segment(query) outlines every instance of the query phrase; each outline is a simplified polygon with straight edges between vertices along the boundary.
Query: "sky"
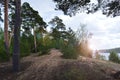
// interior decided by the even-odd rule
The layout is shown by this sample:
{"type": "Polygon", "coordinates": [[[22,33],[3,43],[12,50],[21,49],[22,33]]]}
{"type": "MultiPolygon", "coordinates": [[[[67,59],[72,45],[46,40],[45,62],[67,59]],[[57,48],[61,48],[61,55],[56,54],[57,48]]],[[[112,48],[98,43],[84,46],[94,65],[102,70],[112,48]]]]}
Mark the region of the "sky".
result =
{"type": "Polygon", "coordinates": [[[71,17],[64,15],[62,11],[56,11],[55,8],[55,3],[50,0],[22,0],[22,4],[24,2],[29,2],[30,4],[33,8],[34,9],[38,11],[41,17],[43,17],[44,21],[48,22],[53,18],[55,17],[53,16],[57,16],[63,20],[63,23],[67,26],[65,27],[70,27],[75,31],[80,28],[80,24],[86,24],[86,29],[87,27],[88,32],[93,33],[93,37],[91,38],[90,43],[91,48],[96,49],[107,49],[111,48],[120,47],[120,16],[118,17],[113,18],[109,17],[106,17],[106,15],[102,15],[102,13],[103,12],[99,11],[93,14],[89,14],[89,15],[84,13],[80,13],[75,15],[76,16],[71,17]]]}

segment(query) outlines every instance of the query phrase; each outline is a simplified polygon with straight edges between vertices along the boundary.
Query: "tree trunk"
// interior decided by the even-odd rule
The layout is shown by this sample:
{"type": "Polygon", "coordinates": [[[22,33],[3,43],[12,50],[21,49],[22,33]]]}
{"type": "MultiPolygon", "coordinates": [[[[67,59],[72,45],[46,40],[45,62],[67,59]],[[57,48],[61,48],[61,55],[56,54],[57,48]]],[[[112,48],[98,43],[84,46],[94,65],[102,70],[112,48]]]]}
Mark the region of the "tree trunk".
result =
{"type": "Polygon", "coordinates": [[[9,49],[11,45],[11,41],[14,33],[14,29],[12,29],[11,34],[8,36],[10,36],[9,39],[9,49]]]}
{"type": "Polygon", "coordinates": [[[20,16],[21,18],[21,0],[15,0],[15,19],[14,32],[14,41],[13,54],[13,70],[14,72],[18,72],[20,69],[20,43],[19,39],[20,35],[20,30],[21,20],[20,16]]]}
{"type": "Polygon", "coordinates": [[[33,28],[34,38],[34,44],[35,54],[37,52],[37,48],[36,39],[36,34],[34,29],[33,28]]]}
{"type": "Polygon", "coordinates": [[[4,17],[5,21],[4,22],[4,40],[5,50],[7,54],[7,55],[9,59],[9,44],[8,31],[8,0],[5,0],[4,5],[4,14],[5,12],[4,17]]]}

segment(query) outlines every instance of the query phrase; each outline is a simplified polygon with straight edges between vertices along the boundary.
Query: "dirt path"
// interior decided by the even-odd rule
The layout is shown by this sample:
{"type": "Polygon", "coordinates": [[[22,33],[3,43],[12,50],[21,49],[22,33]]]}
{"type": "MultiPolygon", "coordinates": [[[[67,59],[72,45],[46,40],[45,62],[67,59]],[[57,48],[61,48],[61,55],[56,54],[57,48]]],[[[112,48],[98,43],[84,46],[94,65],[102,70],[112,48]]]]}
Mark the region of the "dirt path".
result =
{"type": "MultiPolygon", "coordinates": [[[[54,66],[55,68],[60,62],[61,57],[62,53],[57,50],[53,49],[51,50],[49,55],[45,55],[40,57],[37,57],[32,60],[33,62],[33,64],[25,71],[24,75],[20,76],[17,80],[23,80],[24,77],[24,80],[28,80],[26,79],[33,80],[46,80],[46,75],[49,75],[50,71],[52,71],[51,68],[52,70],[54,66]],[[28,76],[32,75],[31,76],[31,77],[28,76]]],[[[34,57],[32,56],[31,56],[26,59],[26,60],[30,60],[34,57]]]]}
{"type": "MultiPolygon", "coordinates": [[[[38,71],[39,73],[38,69],[42,69],[40,70],[40,74],[47,74],[46,70],[47,71],[48,70],[49,72],[49,68],[52,66],[56,65],[58,64],[57,59],[58,59],[62,58],[60,56],[62,55],[61,52],[60,52],[57,50],[53,49],[51,50],[49,55],[44,55],[39,57],[38,54],[34,54],[30,56],[22,58],[21,63],[21,68],[20,72],[16,74],[17,73],[13,73],[12,68],[12,61],[3,63],[0,63],[0,80],[16,80],[17,77],[24,73],[24,76],[29,77],[30,74],[33,73],[37,76],[38,71]],[[51,63],[51,59],[52,61],[54,63],[51,63]],[[50,67],[46,67],[47,66],[48,66],[50,67]],[[26,72],[28,73],[25,73],[26,72]]],[[[17,80],[22,80],[22,77],[21,77],[17,80]]],[[[45,76],[41,77],[44,78],[44,77],[45,76]]],[[[35,77],[34,75],[33,77],[35,77]]],[[[28,80],[27,78],[26,80],[28,80]]]]}

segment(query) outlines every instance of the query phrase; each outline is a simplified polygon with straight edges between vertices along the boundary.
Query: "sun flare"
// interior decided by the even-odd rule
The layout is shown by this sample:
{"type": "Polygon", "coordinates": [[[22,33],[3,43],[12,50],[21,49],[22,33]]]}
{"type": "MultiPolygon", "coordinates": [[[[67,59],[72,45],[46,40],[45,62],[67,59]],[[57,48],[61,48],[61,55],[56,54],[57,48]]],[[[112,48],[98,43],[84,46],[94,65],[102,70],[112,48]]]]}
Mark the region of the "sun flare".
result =
{"type": "Polygon", "coordinates": [[[89,47],[91,50],[96,50],[96,49],[95,45],[90,44],[89,47]]]}

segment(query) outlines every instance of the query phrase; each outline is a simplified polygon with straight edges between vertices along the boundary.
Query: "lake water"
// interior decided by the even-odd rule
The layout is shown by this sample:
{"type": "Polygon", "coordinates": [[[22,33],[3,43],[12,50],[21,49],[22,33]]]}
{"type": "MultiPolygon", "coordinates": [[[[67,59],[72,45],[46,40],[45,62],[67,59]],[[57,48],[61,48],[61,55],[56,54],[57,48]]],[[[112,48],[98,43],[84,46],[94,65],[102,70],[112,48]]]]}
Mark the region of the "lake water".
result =
{"type": "MultiPolygon", "coordinates": [[[[100,55],[105,56],[105,59],[108,60],[109,60],[109,57],[110,53],[99,53],[100,55]]],[[[118,53],[118,54],[120,58],[120,53],[118,53]]]]}

